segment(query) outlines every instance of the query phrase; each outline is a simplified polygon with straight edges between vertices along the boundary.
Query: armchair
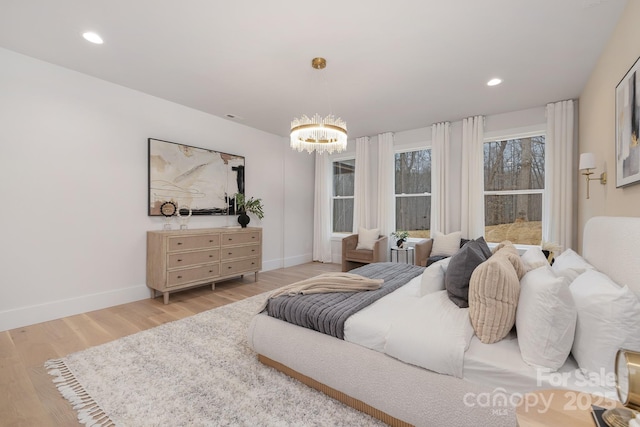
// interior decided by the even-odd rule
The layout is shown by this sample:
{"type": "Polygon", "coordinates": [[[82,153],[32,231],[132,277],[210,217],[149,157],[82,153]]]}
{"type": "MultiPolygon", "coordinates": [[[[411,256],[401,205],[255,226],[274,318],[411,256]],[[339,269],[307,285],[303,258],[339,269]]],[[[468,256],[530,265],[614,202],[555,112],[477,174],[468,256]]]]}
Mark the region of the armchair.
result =
{"type": "Polygon", "coordinates": [[[356,249],[358,242],[358,234],[354,234],[342,239],[342,271],[345,272],[363,265],[376,262],[382,262],[387,260],[388,238],[387,236],[379,236],[374,245],[373,250],[360,249],[356,249]]]}

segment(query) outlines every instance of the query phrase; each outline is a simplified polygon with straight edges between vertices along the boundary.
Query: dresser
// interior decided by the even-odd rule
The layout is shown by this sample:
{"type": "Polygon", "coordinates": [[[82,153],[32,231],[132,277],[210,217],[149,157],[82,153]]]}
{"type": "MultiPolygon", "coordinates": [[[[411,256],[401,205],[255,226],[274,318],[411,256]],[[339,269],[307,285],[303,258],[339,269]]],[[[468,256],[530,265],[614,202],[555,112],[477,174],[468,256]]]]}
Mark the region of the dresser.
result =
{"type": "Polygon", "coordinates": [[[146,282],[148,287],[152,289],[152,296],[158,291],[163,293],[164,303],[169,304],[169,293],[192,287],[211,283],[213,290],[216,282],[250,273],[255,273],[255,281],[262,266],[262,228],[248,227],[246,228],[217,228],[163,231],[147,231],[147,269],[146,282]]]}

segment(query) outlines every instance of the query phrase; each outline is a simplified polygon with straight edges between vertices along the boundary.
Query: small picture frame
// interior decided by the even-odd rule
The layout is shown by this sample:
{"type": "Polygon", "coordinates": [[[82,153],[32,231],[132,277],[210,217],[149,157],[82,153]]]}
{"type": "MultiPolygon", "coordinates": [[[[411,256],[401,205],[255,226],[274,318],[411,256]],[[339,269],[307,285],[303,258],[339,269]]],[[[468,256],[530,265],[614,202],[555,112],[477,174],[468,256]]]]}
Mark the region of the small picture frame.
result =
{"type": "Polygon", "coordinates": [[[616,178],[616,187],[622,187],[640,182],[640,58],[638,58],[616,87],[615,100],[615,110],[616,178]]]}

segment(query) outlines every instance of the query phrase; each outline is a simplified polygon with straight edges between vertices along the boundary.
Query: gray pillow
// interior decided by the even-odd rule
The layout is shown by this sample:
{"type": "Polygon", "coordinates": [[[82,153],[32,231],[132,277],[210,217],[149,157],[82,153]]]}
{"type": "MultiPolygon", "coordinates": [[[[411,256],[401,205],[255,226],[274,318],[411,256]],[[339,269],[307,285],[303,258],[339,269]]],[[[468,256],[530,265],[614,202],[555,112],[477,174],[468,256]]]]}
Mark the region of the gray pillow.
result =
{"type": "Polygon", "coordinates": [[[469,283],[472,274],[476,267],[486,260],[491,256],[491,252],[483,237],[481,237],[465,244],[457,253],[452,256],[448,267],[445,274],[445,287],[450,300],[455,303],[458,307],[463,308],[469,307],[468,301],[469,283]]]}

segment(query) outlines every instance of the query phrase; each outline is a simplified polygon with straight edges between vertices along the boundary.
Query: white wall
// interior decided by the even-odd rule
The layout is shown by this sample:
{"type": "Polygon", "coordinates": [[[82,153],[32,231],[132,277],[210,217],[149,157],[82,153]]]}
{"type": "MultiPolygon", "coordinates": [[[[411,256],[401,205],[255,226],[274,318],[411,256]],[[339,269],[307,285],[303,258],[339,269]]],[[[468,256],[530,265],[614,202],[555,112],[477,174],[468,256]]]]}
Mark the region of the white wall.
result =
{"type": "MultiPolygon", "coordinates": [[[[0,211],[0,223],[3,227],[0,257],[0,331],[149,297],[145,283],[146,231],[161,229],[163,220],[147,216],[147,138],[151,137],[246,156],[246,194],[264,199],[265,220],[252,219],[251,225],[263,226],[263,266],[265,270],[311,261],[311,244],[313,200],[313,157],[290,151],[285,138],[270,134],[0,48],[0,197],[5,206],[0,211]]],[[[236,224],[236,217],[193,217],[189,227],[198,228],[236,224]]]]}
{"type": "MultiPolygon", "coordinates": [[[[500,114],[485,116],[485,137],[506,138],[522,133],[546,130],[545,105],[535,108],[500,114]]],[[[447,172],[450,185],[450,192],[447,196],[448,211],[452,214],[450,232],[460,230],[461,218],[459,214],[461,210],[461,176],[462,152],[462,120],[451,122],[450,147],[450,164],[447,172]]],[[[394,145],[397,150],[431,147],[431,126],[399,132],[394,133],[394,145]]],[[[370,208],[372,212],[376,213],[377,171],[377,136],[372,136],[370,141],[372,154],[372,203],[370,208]]],[[[343,235],[335,234],[332,239],[332,262],[341,262],[341,240],[343,235]]],[[[355,142],[350,140],[348,150],[342,153],[331,156],[332,160],[355,157],[355,142]]],[[[374,225],[376,220],[374,215],[374,225]]]]}

